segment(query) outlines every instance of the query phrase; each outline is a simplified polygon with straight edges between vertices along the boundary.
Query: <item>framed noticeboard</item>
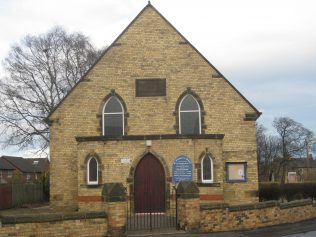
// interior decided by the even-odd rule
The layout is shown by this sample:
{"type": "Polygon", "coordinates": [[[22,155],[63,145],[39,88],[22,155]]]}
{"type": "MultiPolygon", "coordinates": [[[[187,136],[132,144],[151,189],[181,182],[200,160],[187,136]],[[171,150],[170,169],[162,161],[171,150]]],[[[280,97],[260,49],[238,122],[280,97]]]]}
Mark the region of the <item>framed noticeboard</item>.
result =
{"type": "Polygon", "coordinates": [[[227,162],[226,165],[226,181],[229,182],[246,182],[247,180],[247,162],[227,162]]]}

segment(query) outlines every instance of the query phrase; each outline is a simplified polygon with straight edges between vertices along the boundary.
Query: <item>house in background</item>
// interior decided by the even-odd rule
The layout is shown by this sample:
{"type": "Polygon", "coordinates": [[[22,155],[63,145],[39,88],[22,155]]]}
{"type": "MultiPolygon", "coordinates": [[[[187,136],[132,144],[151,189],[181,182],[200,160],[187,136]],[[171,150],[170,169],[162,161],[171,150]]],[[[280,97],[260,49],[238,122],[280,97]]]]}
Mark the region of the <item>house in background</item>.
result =
{"type": "Polygon", "coordinates": [[[285,176],[285,182],[288,183],[304,182],[315,181],[316,177],[316,161],[311,154],[307,157],[309,158],[304,157],[298,158],[291,158],[285,162],[284,166],[284,159],[280,158],[276,158],[272,163],[269,172],[269,176],[268,178],[262,174],[260,176],[260,182],[280,182],[283,173],[285,176]]]}
{"type": "Polygon", "coordinates": [[[0,157],[0,184],[5,184],[10,183],[12,182],[13,174],[17,172],[19,172],[14,166],[5,159],[1,159],[0,157]]]}
{"type": "Polygon", "coordinates": [[[10,183],[15,182],[19,183],[32,182],[36,182],[41,181],[42,175],[49,173],[49,160],[46,158],[26,158],[11,156],[0,156],[0,179],[2,176],[3,183],[10,183]]]}
{"type": "Polygon", "coordinates": [[[316,177],[316,160],[313,159],[312,155],[311,155],[307,158],[291,158],[287,165],[287,182],[289,183],[298,182],[302,182],[315,181],[316,177]]]}
{"type": "Polygon", "coordinates": [[[49,171],[49,160],[46,158],[29,158],[25,159],[36,172],[36,173],[40,173],[42,175],[48,175],[49,171]]]}

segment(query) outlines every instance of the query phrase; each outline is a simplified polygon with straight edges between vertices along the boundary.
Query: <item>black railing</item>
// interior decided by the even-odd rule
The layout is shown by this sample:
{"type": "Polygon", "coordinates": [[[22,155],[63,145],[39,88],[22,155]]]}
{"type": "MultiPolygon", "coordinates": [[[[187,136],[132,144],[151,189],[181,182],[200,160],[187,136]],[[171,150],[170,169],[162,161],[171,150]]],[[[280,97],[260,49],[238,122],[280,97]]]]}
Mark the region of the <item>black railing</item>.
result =
{"type": "MultiPolygon", "coordinates": [[[[153,210],[157,210],[157,208],[153,202],[149,201],[152,206],[149,207],[145,213],[145,211],[141,212],[135,212],[135,202],[134,198],[130,196],[130,197],[127,203],[127,231],[138,231],[145,230],[150,231],[168,229],[178,229],[177,206],[177,200],[176,189],[172,188],[166,196],[165,207],[163,211],[151,211],[153,210]]],[[[147,193],[143,196],[151,200],[153,199],[149,196],[153,193],[147,193]]]]}

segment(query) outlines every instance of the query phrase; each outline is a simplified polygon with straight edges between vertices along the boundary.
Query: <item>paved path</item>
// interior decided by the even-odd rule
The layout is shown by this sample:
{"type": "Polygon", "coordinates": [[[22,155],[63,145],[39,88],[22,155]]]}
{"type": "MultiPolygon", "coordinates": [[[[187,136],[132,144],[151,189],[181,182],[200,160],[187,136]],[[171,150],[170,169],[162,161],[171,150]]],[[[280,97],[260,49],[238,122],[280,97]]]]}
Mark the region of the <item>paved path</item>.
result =
{"type": "Polygon", "coordinates": [[[316,218],[311,220],[305,221],[297,223],[274,226],[267,227],[253,230],[233,232],[222,232],[218,233],[200,234],[188,234],[183,232],[177,233],[175,232],[171,234],[159,234],[155,233],[149,234],[135,234],[132,236],[142,236],[165,237],[182,237],[180,236],[187,237],[316,237],[316,218]]]}
{"type": "Polygon", "coordinates": [[[303,233],[291,235],[287,235],[286,237],[315,237],[316,235],[316,231],[311,231],[313,232],[303,233]]]}

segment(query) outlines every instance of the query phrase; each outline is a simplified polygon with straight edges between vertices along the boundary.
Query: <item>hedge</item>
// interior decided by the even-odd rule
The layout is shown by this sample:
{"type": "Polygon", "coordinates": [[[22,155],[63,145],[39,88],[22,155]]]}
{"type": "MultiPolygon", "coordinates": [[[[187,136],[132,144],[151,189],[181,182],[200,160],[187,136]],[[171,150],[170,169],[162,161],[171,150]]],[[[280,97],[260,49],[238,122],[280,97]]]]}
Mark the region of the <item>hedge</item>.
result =
{"type": "Polygon", "coordinates": [[[308,182],[306,183],[288,183],[284,184],[276,183],[260,183],[259,186],[259,195],[260,201],[278,200],[283,199],[289,201],[300,199],[311,198],[316,198],[316,182],[308,182]]]}

